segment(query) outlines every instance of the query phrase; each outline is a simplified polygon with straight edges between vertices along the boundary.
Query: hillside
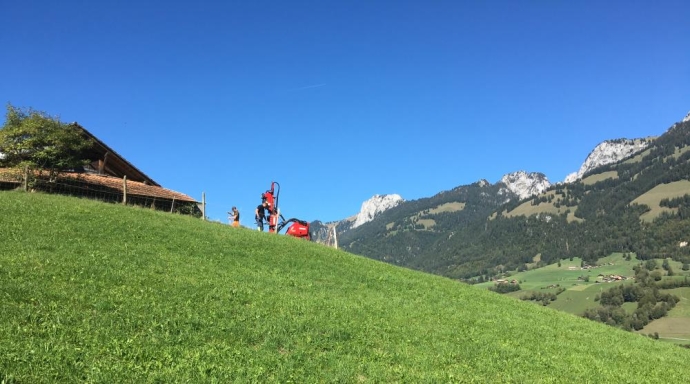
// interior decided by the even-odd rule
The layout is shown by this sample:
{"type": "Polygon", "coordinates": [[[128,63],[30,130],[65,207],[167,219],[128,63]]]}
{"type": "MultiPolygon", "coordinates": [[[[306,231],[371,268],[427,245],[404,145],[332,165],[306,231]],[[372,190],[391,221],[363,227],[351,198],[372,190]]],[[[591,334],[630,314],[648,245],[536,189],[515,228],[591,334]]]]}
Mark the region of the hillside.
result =
{"type": "Polygon", "coordinates": [[[544,265],[577,256],[591,263],[614,252],[633,252],[642,259],[670,257],[681,263],[690,263],[690,249],[678,245],[687,241],[690,230],[690,187],[690,120],[674,125],[658,138],[644,141],[644,150],[612,163],[588,170],[581,179],[565,184],[561,183],[551,186],[540,194],[523,200],[505,194],[501,184],[476,183],[439,194],[431,198],[406,202],[385,212],[370,222],[342,235],[339,242],[341,247],[351,252],[398,265],[468,281],[479,281],[500,275],[503,271],[521,268],[537,259],[544,265]],[[450,212],[435,209],[443,204],[458,204],[464,208],[450,212]]]}
{"type": "Polygon", "coordinates": [[[519,301],[447,279],[394,266],[297,239],[206,222],[189,217],[60,196],[6,192],[0,193],[0,290],[3,308],[0,317],[0,383],[94,382],[364,382],[681,382],[686,377],[690,351],[563,313],[519,301]]]}

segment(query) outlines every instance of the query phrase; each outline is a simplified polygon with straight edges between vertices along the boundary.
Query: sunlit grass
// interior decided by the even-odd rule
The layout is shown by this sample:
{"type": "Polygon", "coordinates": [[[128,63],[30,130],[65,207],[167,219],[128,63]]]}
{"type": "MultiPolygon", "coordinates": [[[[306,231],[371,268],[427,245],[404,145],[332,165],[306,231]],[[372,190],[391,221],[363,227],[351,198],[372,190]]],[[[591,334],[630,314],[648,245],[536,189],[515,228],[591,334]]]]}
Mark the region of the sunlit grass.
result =
{"type": "Polygon", "coordinates": [[[651,222],[652,221],[664,212],[677,212],[676,208],[661,207],[659,202],[663,199],[671,199],[683,196],[690,193],[690,181],[686,180],[682,180],[658,185],[636,198],[632,203],[647,205],[651,210],[641,215],[641,219],[647,222],[651,222]]]}
{"type": "Polygon", "coordinates": [[[686,318],[681,318],[663,317],[652,322],[637,333],[644,335],[651,335],[658,336],[661,341],[682,345],[684,346],[690,344],[690,319],[686,318]]]}
{"type": "Polygon", "coordinates": [[[445,203],[438,206],[430,210],[429,211],[430,214],[437,214],[447,212],[454,212],[463,210],[465,207],[465,203],[463,202],[448,202],[450,203],[445,203]]]}
{"type": "Polygon", "coordinates": [[[690,351],[563,313],[522,302],[436,276],[411,271],[289,237],[258,232],[155,211],[58,196],[0,192],[0,382],[29,383],[264,382],[415,382],[683,382],[690,351]]]}
{"type": "Polygon", "coordinates": [[[561,196],[554,191],[548,191],[539,195],[538,197],[552,198],[552,202],[541,202],[537,205],[533,205],[533,199],[530,199],[524,202],[509,212],[505,211],[502,214],[507,217],[514,217],[523,215],[528,217],[537,214],[547,214],[560,215],[569,210],[568,221],[571,222],[578,219],[574,217],[574,212],[577,208],[576,206],[568,207],[564,205],[557,207],[554,203],[560,200],[561,196]]]}
{"type": "Polygon", "coordinates": [[[585,185],[592,185],[600,181],[611,179],[618,179],[618,175],[617,171],[608,171],[601,173],[590,175],[582,179],[581,182],[585,185]]]}
{"type": "Polygon", "coordinates": [[[656,333],[666,341],[675,342],[679,344],[690,344],[690,287],[670,289],[666,291],[677,296],[681,299],[669,313],[668,316],[655,320],[638,332],[646,335],[656,333]]]}

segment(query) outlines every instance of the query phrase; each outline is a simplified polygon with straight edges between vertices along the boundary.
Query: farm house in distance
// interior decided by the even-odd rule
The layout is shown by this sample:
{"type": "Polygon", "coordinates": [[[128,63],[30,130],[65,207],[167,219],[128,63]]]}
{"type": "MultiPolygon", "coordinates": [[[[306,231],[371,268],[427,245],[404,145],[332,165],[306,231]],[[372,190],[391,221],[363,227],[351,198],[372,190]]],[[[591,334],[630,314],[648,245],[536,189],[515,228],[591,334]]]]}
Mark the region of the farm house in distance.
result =
{"type": "Polygon", "coordinates": [[[201,216],[200,202],[184,194],[164,188],[76,122],[69,125],[82,131],[85,136],[94,143],[84,156],[91,162],[80,169],[73,169],[60,172],[54,180],[50,180],[46,172],[33,172],[31,178],[19,169],[7,168],[0,168],[0,190],[14,189],[23,187],[45,192],[62,194],[140,206],[171,212],[201,216]]]}

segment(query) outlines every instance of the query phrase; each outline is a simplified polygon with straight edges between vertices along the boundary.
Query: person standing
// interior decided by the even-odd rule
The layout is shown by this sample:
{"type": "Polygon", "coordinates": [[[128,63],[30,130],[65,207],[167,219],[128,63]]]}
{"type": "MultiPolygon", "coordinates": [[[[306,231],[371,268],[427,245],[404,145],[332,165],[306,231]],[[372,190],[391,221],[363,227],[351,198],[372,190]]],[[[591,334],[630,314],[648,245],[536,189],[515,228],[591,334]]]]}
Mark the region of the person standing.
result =
{"type": "Polygon", "coordinates": [[[230,216],[229,218],[233,227],[239,227],[240,216],[239,212],[235,206],[233,206],[231,211],[229,212],[230,216]]]}
{"type": "Polygon", "coordinates": [[[264,222],[266,215],[266,211],[268,208],[268,203],[264,201],[259,205],[257,207],[255,211],[255,218],[257,226],[258,231],[263,231],[264,227],[264,222]]]}

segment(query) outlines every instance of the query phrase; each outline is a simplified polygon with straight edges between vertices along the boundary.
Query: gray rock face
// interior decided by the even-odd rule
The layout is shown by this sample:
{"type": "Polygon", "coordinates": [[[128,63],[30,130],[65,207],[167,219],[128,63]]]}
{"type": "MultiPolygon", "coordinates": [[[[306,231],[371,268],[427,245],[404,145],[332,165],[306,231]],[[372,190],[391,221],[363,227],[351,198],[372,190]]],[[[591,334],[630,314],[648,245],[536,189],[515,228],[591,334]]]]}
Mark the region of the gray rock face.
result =
{"type": "Polygon", "coordinates": [[[522,199],[536,195],[537,195],[543,192],[551,186],[551,184],[543,173],[535,172],[528,173],[523,170],[504,175],[501,179],[500,182],[504,183],[509,190],[518,195],[522,199]]]}
{"type": "Polygon", "coordinates": [[[578,171],[567,176],[564,183],[570,183],[579,180],[588,172],[600,166],[617,162],[643,150],[648,146],[649,142],[647,139],[621,139],[615,140],[605,141],[599,144],[588,156],[578,171]]]}
{"type": "Polygon", "coordinates": [[[355,228],[372,220],[381,213],[400,204],[404,200],[399,194],[389,194],[385,195],[375,195],[368,200],[362,203],[361,210],[357,215],[351,228],[355,228]]]}

